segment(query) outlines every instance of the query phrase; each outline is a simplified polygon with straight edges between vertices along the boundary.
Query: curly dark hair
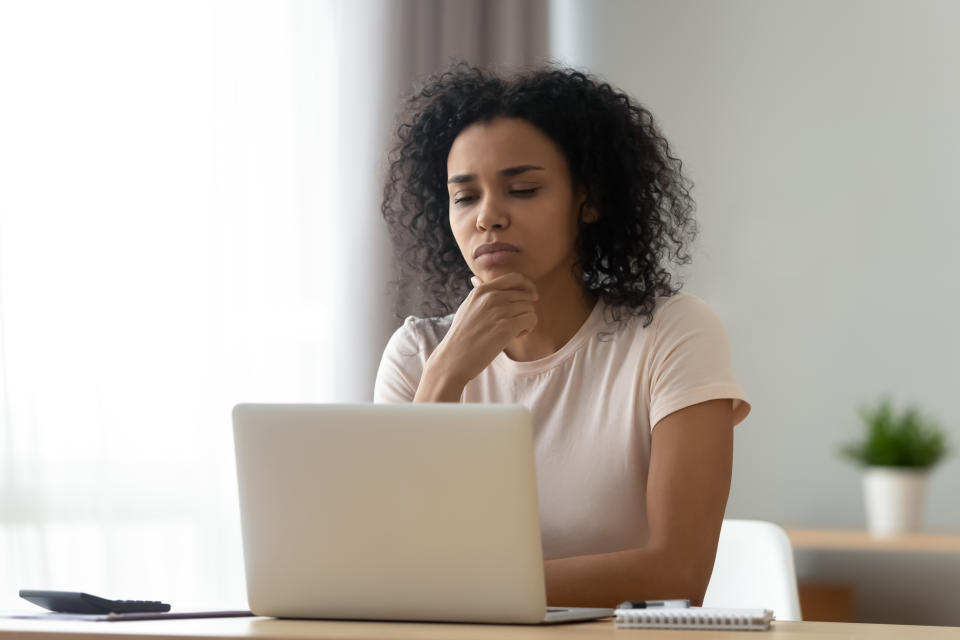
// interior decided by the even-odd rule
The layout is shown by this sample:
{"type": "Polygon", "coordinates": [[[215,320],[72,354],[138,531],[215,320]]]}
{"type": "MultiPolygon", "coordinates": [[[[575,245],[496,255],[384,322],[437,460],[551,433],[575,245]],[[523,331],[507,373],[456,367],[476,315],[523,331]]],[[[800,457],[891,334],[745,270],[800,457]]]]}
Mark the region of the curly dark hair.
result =
{"type": "Polygon", "coordinates": [[[499,117],[524,118],[553,140],[567,158],[573,184],[585,186],[588,205],[600,215],[595,222],[579,224],[577,271],[587,289],[609,304],[614,321],[623,319],[622,309],[632,316],[645,316],[644,327],[652,321],[656,297],[676,294],[684,283],[674,284],[667,263],[687,264],[692,261],[685,247],[697,233],[690,182],[681,173],[682,161],[673,157],[650,112],[623,93],[592,75],[553,64],[520,71],[508,78],[460,61],[444,72],[427,77],[420,88],[406,100],[406,109],[400,114],[396,140],[391,150],[381,209],[393,237],[399,269],[398,316],[403,305],[409,304],[411,287],[419,290],[423,300],[418,310],[425,315],[445,315],[455,311],[469,290],[470,270],[459,249],[449,223],[446,160],[455,138],[467,126],[499,117]]]}

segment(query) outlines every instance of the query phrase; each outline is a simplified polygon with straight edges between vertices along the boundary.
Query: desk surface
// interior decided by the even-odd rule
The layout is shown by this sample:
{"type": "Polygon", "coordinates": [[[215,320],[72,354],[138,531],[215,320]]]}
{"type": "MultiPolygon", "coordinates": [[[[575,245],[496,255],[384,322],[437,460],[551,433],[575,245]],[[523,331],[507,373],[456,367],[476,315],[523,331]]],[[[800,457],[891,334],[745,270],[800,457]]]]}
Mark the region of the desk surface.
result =
{"type": "Polygon", "coordinates": [[[291,620],[264,618],[225,618],[217,619],[105,622],[88,622],[0,619],[0,640],[90,640],[122,636],[130,638],[148,638],[154,640],[226,640],[245,639],[276,640],[355,640],[379,638],[390,640],[513,640],[590,639],[638,637],[644,640],[885,640],[958,640],[960,628],[944,627],[808,622],[774,622],[772,632],[740,631],[668,630],[653,629],[629,630],[615,629],[612,619],[553,626],[524,626],[423,623],[355,622],[291,620]]]}
{"type": "Polygon", "coordinates": [[[960,534],[938,533],[919,533],[885,537],[873,537],[865,531],[785,529],[794,549],[838,550],[851,551],[927,552],[960,552],[960,534]]]}

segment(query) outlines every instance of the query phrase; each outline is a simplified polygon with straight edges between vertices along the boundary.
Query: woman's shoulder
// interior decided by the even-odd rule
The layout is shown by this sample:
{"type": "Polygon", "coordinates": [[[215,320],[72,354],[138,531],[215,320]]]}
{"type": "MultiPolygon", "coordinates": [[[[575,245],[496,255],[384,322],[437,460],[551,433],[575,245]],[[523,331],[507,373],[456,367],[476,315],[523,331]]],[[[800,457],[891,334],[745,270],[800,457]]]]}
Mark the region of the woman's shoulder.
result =
{"type": "Polygon", "coordinates": [[[453,315],[444,317],[428,318],[408,316],[394,332],[385,347],[375,382],[374,395],[375,402],[413,402],[425,363],[452,323],[453,315]]]}
{"type": "Polygon", "coordinates": [[[704,310],[709,311],[710,307],[704,300],[697,296],[688,292],[682,291],[669,296],[659,296],[655,298],[656,304],[656,310],[666,313],[665,309],[670,309],[674,308],[684,310],[704,310]]]}
{"type": "Polygon", "coordinates": [[[710,323],[717,321],[717,316],[709,305],[698,296],[684,292],[679,292],[668,296],[657,296],[654,300],[652,318],[648,315],[638,316],[621,308],[618,315],[626,314],[630,316],[626,324],[619,326],[619,330],[648,333],[654,332],[663,327],[671,327],[679,323],[688,324],[710,323]],[[646,322],[647,317],[650,321],[646,322]]]}
{"type": "Polygon", "coordinates": [[[654,313],[654,323],[658,325],[682,319],[693,320],[710,321],[717,318],[717,314],[706,301],[696,295],[685,292],[679,292],[669,296],[657,297],[654,313]]]}
{"type": "Polygon", "coordinates": [[[444,337],[452,324],[454,314],[439,317],[429,317],[407,316],[402,324],[395,332],[391,341],[400,345],[405,345],[419,351],[424,348],[428,355],[444,337]]]}
{"type": "Polygon", "coordinates": [[[694,335],[709,336],[713,338],[726,338],[726,330],[722,319],[709,303],[696,295],[679,292],[672,296],[658,297],[651,328],[656,342],[671,342],[672,338],[687,337],[694,335]]]}

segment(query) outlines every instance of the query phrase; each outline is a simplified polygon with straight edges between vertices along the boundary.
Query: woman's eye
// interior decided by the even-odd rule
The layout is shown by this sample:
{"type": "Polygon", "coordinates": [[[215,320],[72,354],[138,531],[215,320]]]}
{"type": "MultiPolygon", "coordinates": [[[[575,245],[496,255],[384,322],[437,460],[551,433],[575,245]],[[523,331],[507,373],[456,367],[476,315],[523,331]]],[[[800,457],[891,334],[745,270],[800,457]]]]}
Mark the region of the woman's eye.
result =
{"type": "MultiPolygon", "coordinates": [[[[538,188],[529,188],[531,189],[519,190],[511,190],[510,194],[520,197],[532,197],[538,190],[538,188]]],[[[462,196],[464,197],[454,198],[453,203],[456,205],[467,203],[473,200],[474,196],[462,196]]]]}

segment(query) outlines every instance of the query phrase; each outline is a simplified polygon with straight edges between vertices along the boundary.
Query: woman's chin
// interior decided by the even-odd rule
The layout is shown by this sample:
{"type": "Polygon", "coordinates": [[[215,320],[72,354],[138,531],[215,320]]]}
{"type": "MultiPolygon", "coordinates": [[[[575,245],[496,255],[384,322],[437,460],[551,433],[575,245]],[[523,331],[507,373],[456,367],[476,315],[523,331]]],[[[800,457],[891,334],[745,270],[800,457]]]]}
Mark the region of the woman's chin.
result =
{"type": "Polygon", "coordinates": [[[520,273],[525,276],[527,275],[522,271],[514,267],[507,265],[498,265],[490,267],[478,269],[478,276],[482,282],[487,282],[496,278],[512,273],[520,273]]]}

